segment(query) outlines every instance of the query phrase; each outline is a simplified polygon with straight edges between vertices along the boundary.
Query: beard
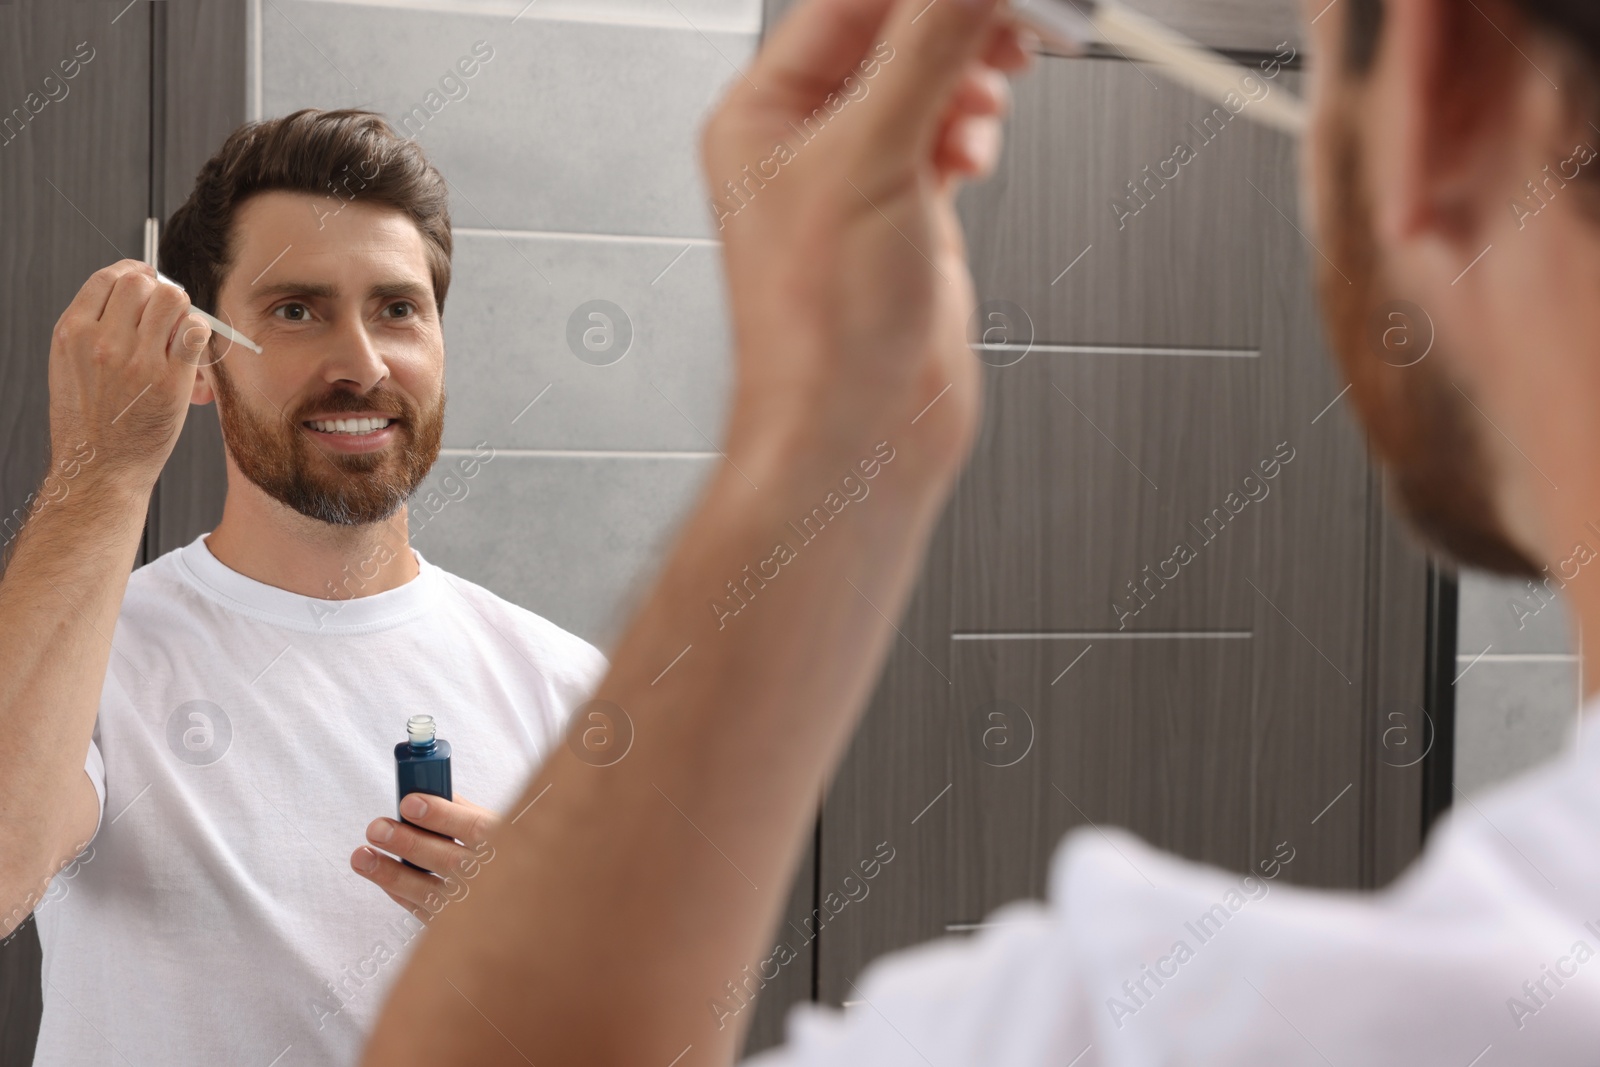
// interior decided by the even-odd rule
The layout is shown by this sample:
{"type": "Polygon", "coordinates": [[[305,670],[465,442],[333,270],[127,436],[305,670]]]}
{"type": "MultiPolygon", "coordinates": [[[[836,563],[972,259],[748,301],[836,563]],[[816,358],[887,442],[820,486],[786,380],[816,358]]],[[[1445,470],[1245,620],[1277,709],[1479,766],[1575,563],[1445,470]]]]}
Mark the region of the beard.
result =
{"type": "Polygon", "coordinates": [[[381,388],[362,395],[339,389],[293,411],[261,417],[243,401],[220,360],[212,364],[219,420],[225,444],[241,473],[266,494],[304,516],[332,525],[359,526],[387,520],[412,496],[436,461],[441,445],[446,396],[442,385],[437,403],[422,412],[402,394],[381,388]],[[378,410],[398,420],[396,443],[372,452],[345,453],[322,447],[301,424],[305,413],[337,413],[378,410]]]}
{"type": "Polygon", "coordinates": [[[1352,395],[1379,459],[1389,474],[1391,497],[1426,545],[1463,565],[1511,576],[1540,579],[1543,570],[1509,537],[1494,503],[1494,470],[1485,443],[1488,424],[1449,375],[1449,360],[1441,356],[1430,321],[1423,339],[1435,349],[1418,359],[1408,354],[1401,359],[1389,344],[1392,307],[1427,313],[1398,299],[1379,259],[1370,203],[1363,178],[1362,154],[1349,109],[1332,117],[1329,178],[1317,196],[1318,229],[1332,240],[1332,260],[1344,269],[1343,277],[1327,262],[1318,263],[1318,288],[1333,347],[1350,382],[1352,395]]]}

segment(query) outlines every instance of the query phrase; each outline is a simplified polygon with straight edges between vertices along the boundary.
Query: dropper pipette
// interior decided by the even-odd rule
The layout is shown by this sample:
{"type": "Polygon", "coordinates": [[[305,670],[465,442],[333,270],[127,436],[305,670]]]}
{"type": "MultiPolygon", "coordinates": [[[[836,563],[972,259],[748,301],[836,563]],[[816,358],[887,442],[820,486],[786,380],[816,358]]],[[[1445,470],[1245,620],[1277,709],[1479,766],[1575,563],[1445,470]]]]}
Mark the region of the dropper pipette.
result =
{"type": "Polygon", "coordinates": [[[1305,125],[1304,103],[1283,88],[1258,97],[1242,91],[1244,77],[1255,77],[1254,72],[1114,0],[1011,0],[1011,13],[1049,44],[1075,55],[1084,53],[1091,45],[1104,44],[1134,60],[1150,63],[1159,73],[1254,120],[1290,134],[1301,134],[1305,125]],[[1229,96],[1238,96],[1240,109],[1232,108],[1229,96]]]}
{"type": "MultiPolygon", "coordinates": [[[[207,321],[214,331],[250,349],[259,354],[263,351],[260,346],[238,331],[205,311],[195,307],[191,304],[190,312],[199,315],[207,321]]],[[[182,289],[181,285],[172,279],[157,271],[156,275],[157,279],[182,289]]]]}

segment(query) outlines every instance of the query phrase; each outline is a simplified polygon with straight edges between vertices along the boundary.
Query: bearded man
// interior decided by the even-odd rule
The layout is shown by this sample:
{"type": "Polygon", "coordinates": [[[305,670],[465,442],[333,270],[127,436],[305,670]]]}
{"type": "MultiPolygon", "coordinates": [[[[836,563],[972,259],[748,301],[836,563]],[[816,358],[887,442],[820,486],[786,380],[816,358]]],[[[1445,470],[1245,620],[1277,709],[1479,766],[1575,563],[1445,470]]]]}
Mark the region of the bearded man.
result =
{"type": "MultiPolygon", "coordinates": [[[[161,282],[149,265],[126,259],[94,272],[56,324],[49,362],[51,449],[64,487],[22,527],[0,587],[0,646],[8,685],[0,703],[0,725],[27,759],[0,783],[0,936],[35,913],[43,954],[43,1012],[34,1064],[135,1063],[353,1063],[416,937],[494,859],[485,835],[606,669],[602,654],[562,628],[426,561],[411,545],[407,505],[439,458],[446,401],[442,323],[452,252],[446,183],[417,146],[370,111],[309,109],[235,130],[205,167],[160,238],[161,282]],[[218,527],[133,571],[151,493],[192,404],[217,403],[227,463],[227,493],[218,527]],[[396,810],[395,751],[413,714],[428,714],[453,748],[453,785],[474,798],[408,795],[396,810]],[[206,309],[259,346],[259,352],[214,333],[190,308],[206,309]],[[353,200],[330,198],[331,179],[351,170],[365,179],[353,200]]],[[[441,475],[452,507],[472,507],[462,488],[494,455],[480,446],[441,475]]]]}

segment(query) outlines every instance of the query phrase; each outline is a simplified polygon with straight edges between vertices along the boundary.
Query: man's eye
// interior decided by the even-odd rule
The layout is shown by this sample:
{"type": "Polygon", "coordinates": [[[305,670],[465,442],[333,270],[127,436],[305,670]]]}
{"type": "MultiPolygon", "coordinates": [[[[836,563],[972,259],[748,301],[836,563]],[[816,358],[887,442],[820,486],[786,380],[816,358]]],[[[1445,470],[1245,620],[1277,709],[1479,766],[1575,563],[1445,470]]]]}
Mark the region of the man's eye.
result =
{"type": "MultiPolygon", "coordinates": [[[[391,310],[397,307],[404,307],[411,308],[414,312],[415,306],[411,302],[402,300],[394,303],[389,306],[391,310]]],[[[408,315],[406,316],[393,316],[396,317],[412,317],[408,315]]]]}
{"type": "MultiPolygon", "coordinates": [[[[291,308],[296,308],[305,311],[310,310],[302,303],[294,302],[290,302],[279,306],[272,312],[276,315],[279,312],[291,308]]],[[[290,321],[305,321],[300,316],[285,316],[290,321]]]]}

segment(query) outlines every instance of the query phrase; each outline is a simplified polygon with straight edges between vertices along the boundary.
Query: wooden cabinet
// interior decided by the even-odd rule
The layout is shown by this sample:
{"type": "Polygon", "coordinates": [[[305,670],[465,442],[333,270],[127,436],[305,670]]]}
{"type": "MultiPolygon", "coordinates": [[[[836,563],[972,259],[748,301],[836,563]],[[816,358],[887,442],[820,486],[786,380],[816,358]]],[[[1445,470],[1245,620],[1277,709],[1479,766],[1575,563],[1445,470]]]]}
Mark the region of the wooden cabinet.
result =
{"type": "MultiPolygon", "coordinates": [[[[1421,848],[1425,767],[1386,745],[1385,724],[1407,722],[1421,744],[1429,570],[1390,515],[1324,342],[1310,274],[1319,254],[1299,227],[1296,145],[1123,60],[1045,56],[1018,80],[1002,165],[991,180],[964,188],[960,201],[983,328],[1003,331],[987,350],[985,427],[944,516],[872,705],[822,807],[814,857],[796,886],[786,930],[795,931],[881,842],[895,853],[863,899],[840,910],[811,944],[815,997],[836,1004],[856,998],[851,983],[875,956],[931,938],[971,930],[1007,900],[1043,896],[1054,847],[1073,827],[1124,827],[1177,854],[1239,871],[1251,868],[1287,843],[1296,856],[1282,876],[1303,884],[1356,889],[1384,884],[1421,848]]],[[[1142,7],[1214,46],[1269,53],[1299,38],[1293,5],[1239,2],[1142,7]]],[[[768,988],[747,1047],[776,1042],[796,976],[768,988]]],[[[1264,81],[1270,91],[1299,91],[1302,74],[1283,68],[1264,81]]]]}

